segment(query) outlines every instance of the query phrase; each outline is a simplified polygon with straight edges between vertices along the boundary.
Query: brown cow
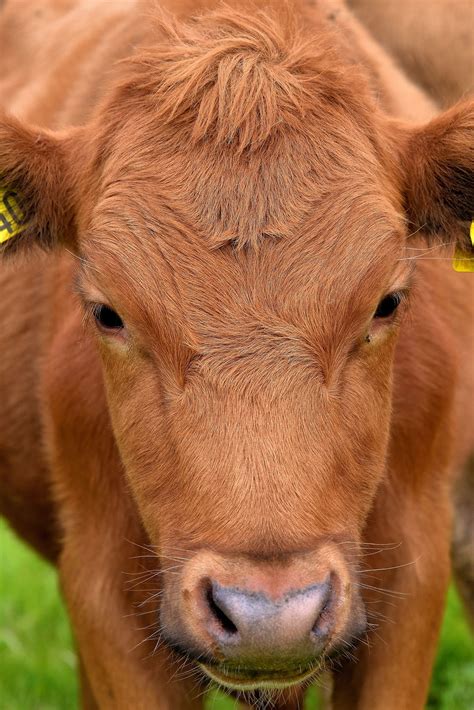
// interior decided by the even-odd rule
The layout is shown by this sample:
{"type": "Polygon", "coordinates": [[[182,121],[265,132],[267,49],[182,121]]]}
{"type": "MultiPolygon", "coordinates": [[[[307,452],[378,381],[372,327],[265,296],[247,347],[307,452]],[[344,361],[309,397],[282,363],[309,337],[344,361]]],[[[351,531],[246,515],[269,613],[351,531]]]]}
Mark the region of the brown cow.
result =
{"type": "Polygon", "coordinates": [[[442,104],[450,105],[462,96],[466,96],[474,92],[474,3],[470,0],[347,0],[348,4],[371,30],[374,34],[393,54],[404,68],[442,104]]]}
{"type": "Polygon", "coordinates": [[[1,90],[11,114],[0,119],[1,235],[5,256],[0,277],[1,315],[0,506],[14,528],[57,566],[81,657],[83,707],[119,710],[198,708],[209,678],[251,703],[276,694],[280,706],[297,707],[302,689],[325,671],[331,672],[335,710],[421,710],[425,700],[450,571],[451,482],[466,466],[474,445],[473,298],[472,277],[451,270],[452,242],[467,246],[473,199],[474,105],[466,102],[431,120],[433,106],[397,69],[342,6],[329,0],[307,3],[169,2],[177,17],[148,5],[71,0],[13,1],[5,4],[0,27],[4,67],[1,90]]]}

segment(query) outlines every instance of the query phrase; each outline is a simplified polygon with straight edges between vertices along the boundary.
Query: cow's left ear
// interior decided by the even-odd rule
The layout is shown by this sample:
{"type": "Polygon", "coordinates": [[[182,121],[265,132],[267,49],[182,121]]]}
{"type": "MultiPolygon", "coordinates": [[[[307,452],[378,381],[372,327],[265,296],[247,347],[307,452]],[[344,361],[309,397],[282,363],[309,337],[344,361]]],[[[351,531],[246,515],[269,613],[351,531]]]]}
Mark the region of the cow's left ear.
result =
{"type": "Polygon", "coordinates": [[[75,131],[62,135],[27,126],[15,118],[3,116],[0,120],[0,254],[6,254],[27,248],[34,244],[47,249],[62,243],[73,244],[76,238],[75,187],[78,164],[74,159],[75,131]]]}
{"type": "Polygon", "coordinates": [[[445,240],[447,235],[454,235],[465,248],[470,248],[469,229],[469,222],[474,219],[474,101],[467,101],[456,106],[442,114],[421,128],[402,128],[402,154],[398,153],[400,177],[404,202],[410,225],[412,231],[420,230],[432,237],[438,235],[445,240]]]}

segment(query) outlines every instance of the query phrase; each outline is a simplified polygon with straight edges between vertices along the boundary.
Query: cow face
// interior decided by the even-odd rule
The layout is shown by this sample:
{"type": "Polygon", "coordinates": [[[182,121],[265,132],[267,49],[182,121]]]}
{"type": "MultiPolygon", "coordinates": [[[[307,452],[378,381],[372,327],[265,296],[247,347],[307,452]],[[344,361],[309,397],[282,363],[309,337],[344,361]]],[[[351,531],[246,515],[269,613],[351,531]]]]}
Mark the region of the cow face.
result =
{"type": "Polygon", "coordinates": [[[115,438],[144,527],[159,556],[178,558],[177,569],[165,574],[161,620],[168,643],[198,659],[204,672],[224,685],[243,690],[297,684],[318,670],[320,659],[362,632],[365,618],[358,592],[356,553],[363,527],[385,468],[389,435],[394,355],[398,333],[409,306],[413,275],[406,253],[408,230],[421,224],[433,234],[450,231],[472,203],[472,103],[460,106],[423,129],[410,129],[375,115],[362,82],[351,72],[333,72],[321,49],[302,52],[271,28],[261,26],[256,36],[260,61],[236,39],[217,53],[219,37],[194,45],[192,32],[146,56],[92,126],[61,137],[41,134],[7,119],[0,125],[0,158],[4,179],[23,196],[28,222],[4,243],[13,249],[35,239],[47,246],[66,241],[81,257],[76,278],[88,325],[98,340],[115,438]]]}

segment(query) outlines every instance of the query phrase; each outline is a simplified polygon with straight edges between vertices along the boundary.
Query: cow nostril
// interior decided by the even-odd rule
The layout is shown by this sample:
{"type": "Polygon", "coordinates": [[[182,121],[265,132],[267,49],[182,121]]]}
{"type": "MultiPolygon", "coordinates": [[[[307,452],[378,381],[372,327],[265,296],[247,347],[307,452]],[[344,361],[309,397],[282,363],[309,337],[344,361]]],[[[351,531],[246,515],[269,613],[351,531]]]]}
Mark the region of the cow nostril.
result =
{"type": "Polygon", "coordinates": [[[316,635],[316,637],[323,637],[327,636],[333,623],[335,599],[334,581],[331,574],[331,579],[327,582],[325,591],[320,603],[320,609],[312,629],[312,633],[316,635]]]}
{"type": "Polygon", "coordinates": [[[214,598],[212,585],[207,591],[206,598],[209,610],[211,611],[212,615],[222,629],[228,634],[234,635],[238,633],[237,627],[222,609],[214,598]]]}

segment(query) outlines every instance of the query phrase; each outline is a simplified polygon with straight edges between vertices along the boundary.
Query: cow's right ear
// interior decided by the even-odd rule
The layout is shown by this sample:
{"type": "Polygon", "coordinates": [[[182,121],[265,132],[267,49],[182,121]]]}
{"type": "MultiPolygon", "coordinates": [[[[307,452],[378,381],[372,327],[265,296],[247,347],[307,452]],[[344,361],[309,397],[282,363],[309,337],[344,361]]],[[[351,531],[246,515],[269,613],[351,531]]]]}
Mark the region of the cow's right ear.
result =
{"type": "Polygon", "coordinates": [[[15,252],[33,244],[49,249],[61,243],[73,245],[76,238],[76,228],[73,169],[74,161],[73,156],[74,132],[62,135],[30,127],[11,117],[0,117],[0,250],[2,254],[15,252]]]}
{"type": "Polygon", "coordinates": [[[414,128],[400,125],[394,133],[397,140],[396,159],[409,226],[412,232],[421,231],[430,238],[445,241],[455,238],[464,250],[470,250],[469,224],[474,218],[474,101],[470,100],[461,103],[438,116],[426,125],[414,128]]]}

